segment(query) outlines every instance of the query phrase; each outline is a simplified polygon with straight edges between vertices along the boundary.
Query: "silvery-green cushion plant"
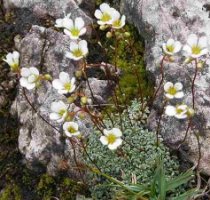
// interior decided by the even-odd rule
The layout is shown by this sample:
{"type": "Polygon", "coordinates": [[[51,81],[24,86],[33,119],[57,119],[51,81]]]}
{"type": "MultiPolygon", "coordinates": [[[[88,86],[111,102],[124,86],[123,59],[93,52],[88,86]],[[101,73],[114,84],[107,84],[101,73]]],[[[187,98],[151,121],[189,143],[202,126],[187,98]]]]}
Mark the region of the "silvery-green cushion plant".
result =
{"type": "MultiPolygon", "coordinates": [[[[125,183],[130,183],[135,180],[138,183],[142,183],[146,184],[150,182],[154,174],[156,167],[156,162],[159,157],[162,157],[163,159],[164,166],[166,170],[166,177],[171,178],[175,176],[179,173],[179,165],[177,160],[175,156],[170,155],[169,149],[161,142],[161,138],[159,138],[159,144],[157,145],[156,133],[147,130],[144,125],[145,120],[140,120],[141,116],[145,119],[145,117],[148,113],[148,108],[144,109],[143,116],[141,110],[141,105],[138,101],[134,100],[131,105],[123,112],[121,117],[123,120],[123,143],[121,147],[114,151],[110,151],[106,146],[102,145],[98,138],[100,137],[101,133],[97,130],[89,136],[87,148],[88,153],[93,161],[87,160],[90,164],[94,166],[92,162],[94,162],[100,169],[104,173],[123,181],[125,183]],[[133,120],[133,117],[140,119],[138,120],[133,120]]],[[[110,192],[110,187],[107,187],[109,183],[108,183],[106,179],[95,174],[90,173],[90,180],[92,180],[92,185],[95,186],[91,188],[92,192],[93,199],[99,199],[101,200],[106,199],[110,199],[114,191],[110,192]]],[[[115,124],[115,127],[120,127],[120,121],[119,116],[113,116],[115,124]]],[[[112,127],[111,121],[106,120],[106,127],[112,127]]]]}

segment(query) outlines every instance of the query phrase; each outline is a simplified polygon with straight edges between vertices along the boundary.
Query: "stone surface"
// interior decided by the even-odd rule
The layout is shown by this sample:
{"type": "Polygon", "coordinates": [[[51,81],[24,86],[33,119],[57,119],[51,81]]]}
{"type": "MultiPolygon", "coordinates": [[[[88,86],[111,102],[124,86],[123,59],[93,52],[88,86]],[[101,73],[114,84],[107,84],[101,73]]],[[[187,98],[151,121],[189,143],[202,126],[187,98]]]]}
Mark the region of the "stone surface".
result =
{"type": "MultiPolygon", "coordinates": [[[[41,87],[32,91],[25,90],[25,95],[23,89],[19,88],[17,97],[12,107],[12,112],[16,112],[18,114],[20,123],[19,146],[20,151],[24,155],[26,163],[31,168],[39,170],[41,165],[47,168],[47,171],[51,174],[55,175],[59,171],[61,171],[64,165],[71,177],[77,177],[78,179],[79,171],[75,167],[80,161],[81,150],[75,142],[65,138],[60,130],[61,126],[58,124],[49,120],[50,106],[53,101],[61,100],[65,100],[64,96],[58,94],[56,90],[52,86],[50,82],[43,82],[41,87]],[[32,109],[27,100],[26,96],[36,110],[32,109]],[[47,124],[40,116],[41,115],[46,120],[52,125],[47,124]],[[51,125],[56,126],[59,131],[55,130],[51,125]],[[76,162],[74,154],[76,154],[77,161],[76,162]]],[[[60,72],[63,71],[68,72],[72,78],[74,72],[80,67],[80,62],[74,62],[65,57],[65,53],[69,48],[69,37],[50,28],[46,28],[37,26],[33,26],[30,32],[21,40],[16,44],[21,55],[21,67],[38,67],[42,73],[47,73],[51,74],[53,78],[58,78],[60,72]]],[[[111,94],[107,81],[94,78],[90,78],[89,81],[92,89],[96,96],[104,102],[107,97],[107,93],[111,94]]],[[[92,130],[92,125],[88,117],[79,122],[82,134],[88,135],[92,130]]],[[[85,89],[87,93],[91,92],[87,89],[85,89]]]]}
{"type": "MultiPolygon", "coordinates": [[[[179,39],[184,45],[189,34],[194,33],[200,36],[206,35],[210,41],[210,35],[209,0],[176,0],[172,1],[168,0],[123,0],[122,8],[129,21],[133,22],[145,40],[146,53],[145,58],[147,65],[147,69],[153,74],[156,79],[156,86],[158,86],[160,81],[160,72],[159,63],[162,52],[161,45],[170,38],[179,39]]],[[[210,91],[210,67],[209,69],[210,59],[208,58],[203,68],[199,70],[199,72],[195,82],[195,108],[196,114],[193,119],[191,131],[188,134],[187,140],[184,143],[179,150],[183,158],[193,162],[196,166],[199,157],[197,141],[195,134],[196,133],[200,134],[201,151],[200,170],[210,176],[210,130],[209,132],[210,124],[210,91]]],[[[183,102],[189,104],[187,105],[192,106],[191,82],[190,79],[194,76],[195,66],[194,64],[184,65],[182,59],[177,59],[175,63],[165,63],[164,65],[165,81],[170,81],[175,82],[180,81],[184,84],[184,89],[186,94],[183,102]]],[[[184,120],[179,120],[163,116],[161,133],[166,144],[175,150],[177,148],[184,137],[188,123],[184,120]]],[[[150,128],[154,130],[156,129],[162,102],[163,93],[161,91],[157,100],[156,101],[150,116],[149,123],[150,128]]]]}
{"type": "Polygon", "coordinates": [[[12,9],[26,9],[31,11],[36,17],[41,18],[45,18],[48,16],[55,18],[63,17],[64,12],[67,13],[72,13],[72,17],[79,16],[83,17],[86,21],[91,21],[91,18],[87,16],[90,15],[94,9],[94,1],[92,0],[3,0],[3,4],[4,8],[8,11],[12,9]]]}

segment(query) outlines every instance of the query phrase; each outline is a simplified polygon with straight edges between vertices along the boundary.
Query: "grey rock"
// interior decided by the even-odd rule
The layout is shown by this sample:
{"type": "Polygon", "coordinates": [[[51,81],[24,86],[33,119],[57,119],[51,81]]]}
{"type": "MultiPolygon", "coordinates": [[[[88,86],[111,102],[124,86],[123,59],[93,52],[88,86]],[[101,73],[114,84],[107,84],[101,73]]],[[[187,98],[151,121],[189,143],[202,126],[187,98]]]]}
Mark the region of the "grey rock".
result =
{"type": "Polygon", "coordinates": [[[68,13],[72,13],[72,17],[79,16],[84,17],[86,21],[92,21],[92,19],[88,16],[94,8],[94,1],[92,0],[3,0],[3,4],[4,8],[8,11],[12,9],[26,9],[31,11],[36,17],[41,18],[45,18],[48,16],[55,18],[63,17],[63,12],[68,13]],[[85,10],[85,12],[82,11],[85,10]]]}
{"type": "MultiPolygon", "coordinates": [[[[194,33],[200,36],[206,35],[210,43],[210,25],[209,10],[207,9],[210,5],[208,0],[176,0],[172,1],[168,0],[123,0],[122,9],[129,21],[133,22],[145,40],[146,56],[145,54],[146,68],[152,73],[156,79],[156,88],[159,84],[160,80],[160,70],[159,66],[162,49],[161,50],[162,43],[170,38],[179,39],[184,45],[189,34],[194,33]]],[[[200,169],[203,173],[210,175],[210,130],[209,132],[210,124],[210,87],[209,83],[210,77],[210,69],[209,67],[210,59],[208,58],[204,68],[200,70],[195,82],[195,109],[196,113],[192,121],[193,130],[189,132],[186,140],[179,150],[184,158],[197,165],[199,156],[196,133],[200,135],[201,152],[200,169]]],[[[194,76],[195,66],[193,65],[184,65],[182,60],[178,59],[175,63],[165,63],[164,65],[165,81],[177,82],[178,81],[182,82],[184,86],[185,94],[183,101],[192,107],[191,81],[189,80],[194,76]]],[[[171,148],[176,149],[184,138],[188,124],[187,120],[179,120],[163,116],[161,127],[161,133],[166,144],[171,148]]],[[[162,89],[159,93],[149,119],[149,125],[151,129],[156,130],[158,120],[163,98],[163,92],[162,89]]]]}
{"type": "MultiPolygon", "coordinates": [[[[42,86],[35,90],[31,91],[24,90],[20,87],[18,90],[18,94],[12,108],[12,112],[18,114],[20,123],[19,144],[19,149],[24,156],[25,162],[29,167],[36,170],[41,170],[40,165],[47,169],[50,174],[54,175],[61,170],[66,169],[71,177],[81,178],[81,175],[77,169],[76,170],[78,163],[82,162],[81,153],[81,147],[79,147],[75,139],[70,140],[64,137],[62,132],[61,125],[54,122],[50,121],[49,116],[51,102],[59,100],[66,100],[64,96],[58,94],[56,90],[52,87],[51,83],[44,81],[46,82],[42,82],[42,86]],[[29,104],[29,101],[33,105],[33,109],[29,104]],[[46,119],[50,124],[46,123],[46,119]]],[[[43,73],[47,73],[51,74],[53,78],[58,78],[60,72],[63,71],[68,72],[72,77],[81,64],[80,62],[74,62],[65,57],[65,53],[69,48],[69,37],[50,28],[46,28],[37,26],[33,26],[30,32],[17,44],[18,50],[21,55],[20,63],[22,67],[37,67],[43,73]]],[[[90,82],[93,89],[97,96],[104,101],[107,96],[107,81],[94,79],[91,79],[90,82]],[[97,88],[93,85],[97,83],[97,88]]],[[[93,125],[87,116],[84,120],[78,121],[81,132],[86,136],[92,132],[93,125]]],[[[72,109],[77,109],[77,107],[73,105],[72,109]]]]}

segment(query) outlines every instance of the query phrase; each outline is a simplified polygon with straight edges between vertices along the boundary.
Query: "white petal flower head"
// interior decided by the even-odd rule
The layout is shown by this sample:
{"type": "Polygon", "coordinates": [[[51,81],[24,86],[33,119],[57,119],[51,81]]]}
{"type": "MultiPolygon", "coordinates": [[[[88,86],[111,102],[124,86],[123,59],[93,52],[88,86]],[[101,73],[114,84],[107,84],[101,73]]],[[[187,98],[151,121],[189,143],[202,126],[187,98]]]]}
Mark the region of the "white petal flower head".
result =
{"type": "Polygon", "coordinates": [[[55,27],[61,28],[65,28],[64,24],[65,26],[66,22],[67,24],[70,19],[71,14],[70,13],[65,16],[63,17],[65,18],[62,18],[56,19],[56,22],[55,27]]]}
{"type": "Polygon", "coordinates": [[[181,46],[182,46],[180,42],[179,41],[175,41],[175,40],[171,38],[172,39],[170,39],[165,43],[163,43],[162,47],[165,54],[172,56],[173,55],[177,53],[181,50],[181,46]]]}
{"type": "Polygon", "coordinates": [[[66,53],[66,57],[70,58],[71,59],[76,60],[76,61],[81,59],[87,55],[88,54],[88,50],[87,43],[85,40],[82,40],[78,42],[74,42],[74,41],[70,43],[70,52],[68,52],[66,53]]]}
{"type": "Polygon", "coordinates": [[[60,94],[66,94],[71,93],[75,90],[76,86],[75,84],[76,80],[74,77],[70,79],[69,74],[65,72],[60,72],[59,77],[59,79],[57,79],[53,80],[52,84],[55,89],[58,90],[59,95],[60,94]]]}
{"type": "Polygon", "coordinates": [[[186,52],[187,56],[196,59],[194,58],[198,58],[208,53],[208,46],[207,37],[203,36],[203,37],[198,38],[198,36],[194,34],[192,34],[188,37],[187,42],[187,43],[183,48],[183,50],[186,52]]]}
{"type": "Polygon", "coordinates": [[[19,59],[20,55],[19,52],[15,51],[11,52],[13,53],[9,53],[6,55],[6,59],[3,59],[4,61],[8,63],[8,64],[11,68],[12,71],[17,71],[19,68],[19,59]]]}
{"type": "Polygon", "coordinates": [[[68,114],[68,107],[63,101],[59,101],[57,102],[53,102],[51,105],[51,109],[52,113],[50,113],[50,119],[53,120],[54,120],[60,123],[61,122],[65,121],[66,118],[68,114]]]}
{"type": "Polygon", "coordinates": [[[77,123],[73,122],[65,122],[63,125],[63,129],[65,134],[67,137],[78,136],[81,134],[79,130],[79,127],[77,123]]]}
{"type": "Polygon", "coordinates": [[[86,33],[85,23],[84,21],[81,17],[77,17],[74,21],[70,19],[69,20],[65,20],[63,24],[65,29],[64,28],[64,33],[69,36],[72,40],[75,40],[80,39],[78,38],[86,33]]]}
{"type": "Polygon", "coordinates": [[[100,5],[100,9],[97,9],[94,14],[97,19],[98,19],[97,23],[100,25],[112,24],[113,17],[116,13],[117,12],[114,8],[110,7],[107,3],[103,3],[100,5]]]}
{"type": "Polygon", "coordinates": [[[183,90],[182,92],[183,87],[182,83],[178,82],[174,84],[170,82],[167,82],[164,86],[165,96],[169,99],[178,98],[182,98],[184,95],[183,90]]]}
{"type": "Polygon", "coordinates": [[[114,129],[108,130],[104,129],[103,134],[104,132],[104,135],[100,137],[100,140],[103,145],[108,145],[108,147],[110,150],[114,150],[118,148],[122,143],[122,139],[121,138],[122,134],[121,130],[117,128],[112,128],[114,129]]]}
{"type": "Polygon", "coordinates": [[[40,80],[39,72],[37,68],[33,67],[29,67],[31,68],[22,68],[21,71],[20,85],[23,87],[28,88],[26,89],[30,90],[36,87],[40,80]]]}
{"type": "Polygon", "coordinates": [[[120,29],[121,28],[125,25],[125,21],[126,19],[125,15],[120,16],[120,14],[118,11],[114,13],[112,23],[112,28],[116,29],[120,29]]]}
{"type": "Polygon", "coordinates": [[[176,107],[174,106],[168,105],[167,107],[166,105],[165,114],[169,116],[173,116],[178,119],[184,119],[188,117],[188,106],[186,105],[177,105],[176,107]]]}

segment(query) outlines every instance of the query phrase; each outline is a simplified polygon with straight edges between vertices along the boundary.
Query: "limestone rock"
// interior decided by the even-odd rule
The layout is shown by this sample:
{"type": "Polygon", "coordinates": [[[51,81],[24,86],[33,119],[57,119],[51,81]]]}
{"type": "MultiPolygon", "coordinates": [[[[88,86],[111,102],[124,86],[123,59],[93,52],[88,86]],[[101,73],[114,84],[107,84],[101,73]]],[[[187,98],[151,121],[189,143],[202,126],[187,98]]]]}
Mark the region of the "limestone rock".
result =
{"type": "MultiPolygon", "coordinates": [[[[146,55],[145,58],[147,64],[147,68],[156,78],[156,86],[158,86],[160,81],[160,72],[159,63],[162,52],[161,46],[163,42],[167,41],[170,37],[178,40],[185,44],[189,34],[194,33],[200,36],[206,35],[210,43],[210,26],[209,9],[209,0],[176,0],[172,1],[168,0],[123,0],[122,8],[123,8],[125,14],[131,22],[133,22],[145,40],[146,55]]],[[[210,92],[209,94],[210,88],[209,82],[210,78],[210,59],[208,58],[206,63],[202,69],[200,69],[195,82],[195,108],[196,114],[193,119],[192,126],[193,128],[188,135],[187,139],[179,150],[184,158],[192,162],[196,165],[198,160],[198,143],[195,134],[196,133],[200,135],[201,150],[201,161],[199,166],[202,172],[210,175],[210,130],[209,132],[210,124],[210,92]]],[[[184,65],[182,60],[178,59],[175,63],[165,63],[164,71],[165,75],[165,81],[177,82],[179,81],[183,83],[185,92],[184,102],[192,107],[191,80],[194,75],[195,67],[194,65],[184,65]]],[[[163,116],[161,133],[164,139],[165,143],[175,150],[184,138],[188,122],[185,120],[180,121],[176,119],[163,116]]],[[[155,130],[156,128],[162,103],[163,91],[161,91],[158,96],[150,116],[149,123],[151,129],[155,130]]]]}
{"type": "Polygon", "coordinates": [[[30,10],[32,14],[39,18],[44,18],[48,16],[55,18],[63,17],[63,12],[68,13],[72,13],[72,17],[79,16],[83,17],[86,20],[90,22],[92,18],[88,17],[87,13],[90,14],[94,9],[94,1],[92,0],[40,0],[3,0],[3,5],[6,10],[17,9],[30,10]]]}

